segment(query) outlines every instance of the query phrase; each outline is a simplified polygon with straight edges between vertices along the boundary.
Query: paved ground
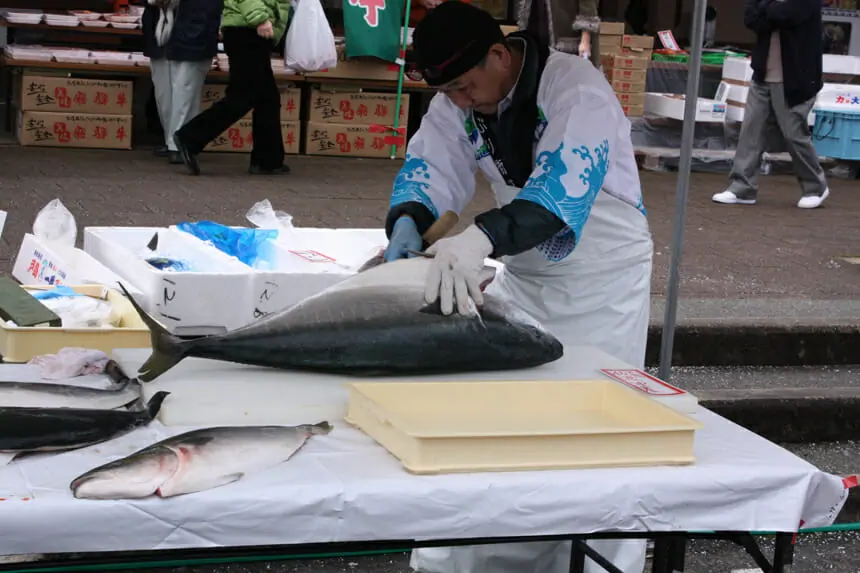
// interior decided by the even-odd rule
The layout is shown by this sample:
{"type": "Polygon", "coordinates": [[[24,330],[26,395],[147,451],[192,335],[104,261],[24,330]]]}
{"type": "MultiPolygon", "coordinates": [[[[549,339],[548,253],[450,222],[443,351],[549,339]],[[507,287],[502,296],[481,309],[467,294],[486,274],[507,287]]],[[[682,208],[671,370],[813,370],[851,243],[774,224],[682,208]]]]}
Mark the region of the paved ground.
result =
{"type": "MultiPolygon", "coordinates": [[[[37,211],[53,198],[59,197],[76,216],[79,228],[91,225],[166,225],[186,220],[209,219],[228,224],[246,224],[244,214],[254,202],[268,197],[276,208],[292,213],[298,226],[379,226],[386,209],[389,190],[399,161],[293,157],[293,174],[278,178],[251,177],[245,173],[247,156],[231,154],[207,154],[202,162],[205,175],[195,178],[187,175],[182,167],[171,166],[145,152],[37,149],[12,146],[0,148],[0,207],[11,211],[0,247],[0,270],[9,270],[23,233],[30,229],[37,211]]],[[[794,207],[799,194],[795,180],[785,175],[764,176],[759,205],[750,208],[712,204],[709,197],[726,185],[726,175],[693,173],[685,238],[682,296],[688,298],[726,298],[857,299],[860,292],[860,266],[845,264],[838,256],[860,252],[860,185],[855,181],[831,179],[832,196],[821,210],[805,211],[794,207]]],[[[642,181],[655,243],[654,294],[661,295],[665,290],[674,213],[675,174],[642,172],[642,181]]],[[[492,197],[482,182],[467,216],[492,206],[492,197]]]]}

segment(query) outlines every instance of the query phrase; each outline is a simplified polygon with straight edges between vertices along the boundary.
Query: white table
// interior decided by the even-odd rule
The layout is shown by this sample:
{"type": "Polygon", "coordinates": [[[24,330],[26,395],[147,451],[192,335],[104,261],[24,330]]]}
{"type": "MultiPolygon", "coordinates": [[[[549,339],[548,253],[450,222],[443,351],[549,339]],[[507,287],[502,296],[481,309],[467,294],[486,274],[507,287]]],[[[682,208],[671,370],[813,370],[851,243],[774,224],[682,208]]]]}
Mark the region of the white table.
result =
{"type": "MultiPolygon", "coordinates": [[[[82,472],[188,428],[152,425],[102,445],[71,452],[20,460],[0,471],[0,554],[115,551],[394,540],[466,539],[595,533],[601,531],[637,532],[740,531],[796,531],[802,519],[806,527],[831,525],[848,495],[841,478],[821,471],[787,451],[703,408],[693,416],[705,423],[695,440],[695,466],[417,476],[409,475],[394,458],[364,434],[339,421],[329,436],[316,436],[286,464],[228,486],[172,500],[106,501],[75,500],[68,489],[69,482],[82,472]]],[[[603,364],[599,353],[590,353],[594,362],[578,364],[587,377],[601,367],[619,367],[619,363],[603,364]]]]}

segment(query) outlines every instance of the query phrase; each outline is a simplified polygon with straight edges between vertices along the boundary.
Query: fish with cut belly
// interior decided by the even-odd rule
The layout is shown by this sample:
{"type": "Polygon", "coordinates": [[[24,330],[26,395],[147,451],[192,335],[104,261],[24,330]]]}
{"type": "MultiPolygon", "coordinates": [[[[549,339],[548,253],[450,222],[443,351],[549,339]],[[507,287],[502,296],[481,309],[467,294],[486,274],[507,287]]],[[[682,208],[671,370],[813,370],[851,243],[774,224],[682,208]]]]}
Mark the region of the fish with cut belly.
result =
{"type": "Polygon", "coordinates": [[[191,431],[163,440],[125,457],[92,469],[71,481],[70,488],[76,498],[91,499],[134,499],[156,495],[164,498],[203,491],[238,481],[246,474],[267,469],[285,462],[297,452],[311,436],[328,434],[332,428],[326,421],[313,425],[285,426],[222,426],[191,431]]]}
{"type": "Polygon", "coordinates": [[[126,378],[109,389],[103,389],[48,383],[34,383],[10,381],[0,381],[0,407],[61,408],[79,408],[112,409],[119,408],[140,400],[141,388],[137,380],[126,378]]]}
{"type": "MultiPolygon", "coordinates": [[[[428,306],[424,299],[424,284],[432,259],[419,257],[386,263],[357,274],[285,309],[227,333],[186,340],[173,336],[157,321],[143,310],[125,288],[121,287],[151,331],[152,356],[140,367],[138,378],[144,382],[152,381],[188,356],[260,366],[361,376],[411,375],[521,369],[535,367],[559,359],[563,353],[562,344],[533,318],[502,299],[485,294],[482,307],[467,315],[441,315],[438,302],[428,306]]],[[[484,279],[494,274],[492,267],[486,267],[484,279]]]]}
{"type": "Polygon", "coordinates": [[[145,406],[136,410],[108,410],[100,409],[0,407],[0,465],[7,463],[19,454],[35,452],[66,451],[101,443],[129,432],[136,428],[148,425],[156,416],[169,392],[160,391],[154,394],[145,406]]]}

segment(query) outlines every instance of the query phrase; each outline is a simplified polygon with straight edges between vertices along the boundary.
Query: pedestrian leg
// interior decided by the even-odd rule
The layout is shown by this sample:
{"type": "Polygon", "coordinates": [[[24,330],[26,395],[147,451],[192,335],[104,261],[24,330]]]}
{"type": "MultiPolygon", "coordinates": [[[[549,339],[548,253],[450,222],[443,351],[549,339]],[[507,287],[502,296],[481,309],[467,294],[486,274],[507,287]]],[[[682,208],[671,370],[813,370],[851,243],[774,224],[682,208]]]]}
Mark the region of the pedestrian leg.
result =
{"type": "Polygon", "coordinates": [[[165,147],[175,150],[172,140],[172,133],[170,129],[170,120],[172,112],[172,88],[170,63],[167,59],[162,58],[160,59],[152,59],[150,62],[151,76],[155,93],[156,105],[165,140],[165,147]]]}
{"type": "Polygon", "coordinates": [[[260,64],[258,86],[254,103],[252,126],[254,139],[250,162],[250,172],[255,173],[278,172],[285,170],[284,161],[284,149],[281,125],[280,93],[271,66],[270,60],[271,46],[265,45],[260,47],[265,53],[265,58],[260,64]]]}
{"type": "Polygon", "coordinates": [[[165,127],[168,146],[172,152],[177,150],[173,139],[174,133],[193,118],[199,114],[201,101],[202,88],[207,74],[211,67],[211,60],[202,61],[172,61],[170,66],[172,85],[171,111],[169,121],[165,127]]]}
{"type": "Polygon", "coordinates": [[[767,85],[750,82],[742,126],[730,176],[731,183],[728,189],[713,196],[713,201],[728,204],[755,204],[758,189],[757,178],[761,163],[761,157],[765,147],[768,121],[772,111],[770,100],[770,91],[767,85]]]}
{"type": "Polygon", "coordinates": [[[790,108],[785,99],[783,84],[774,84],[771,91],[774,112],[792,159],[794,170],[802,190],[802,196],[797,206],[803,208],[814,208],[820,206],[829,194],[828,185],[815,148],[812,143],[811,132],[808,122],[808,116],[815,102],[814,98],[790,108]]]}

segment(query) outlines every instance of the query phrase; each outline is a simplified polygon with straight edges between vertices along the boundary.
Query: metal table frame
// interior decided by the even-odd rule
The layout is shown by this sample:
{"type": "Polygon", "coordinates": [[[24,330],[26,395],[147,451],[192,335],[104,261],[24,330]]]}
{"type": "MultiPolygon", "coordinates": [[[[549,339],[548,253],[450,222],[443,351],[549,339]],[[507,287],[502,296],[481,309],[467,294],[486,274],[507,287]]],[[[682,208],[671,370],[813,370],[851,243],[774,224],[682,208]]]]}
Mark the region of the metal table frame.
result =
{"type": "Polygon", "coordinates": [[[776,540],[773,558],[768,559],[751,533],[723,531],[719,532],[670,532],[616,533],[612,532],[574,535],[462,539],[423,541],[399,540],[217,548],[162,550],[135,552],[107,552],[79,554],[54,554],[41,561],[0,565],[0,572],[25,571],[36,573],[40,571],[87,571],[121,569],[133,569],[146,566],[158,567],[177,566],[183,562],[243,562],[308,558],[319,558],[386,552],[407,551],[415,548],[457,546],[546,541],[572,541],[569,573],[583,573],[587,557],[595,561],[609,573],[624,573],[584,542],[591,539],[653,539],[654,545],[651,573],[684,573],[687,543],[692,539],[728,540],[742,546],[763,573],[790,573],[793,562],[796,532],[780,532],[775,534],[776,540]]]}

